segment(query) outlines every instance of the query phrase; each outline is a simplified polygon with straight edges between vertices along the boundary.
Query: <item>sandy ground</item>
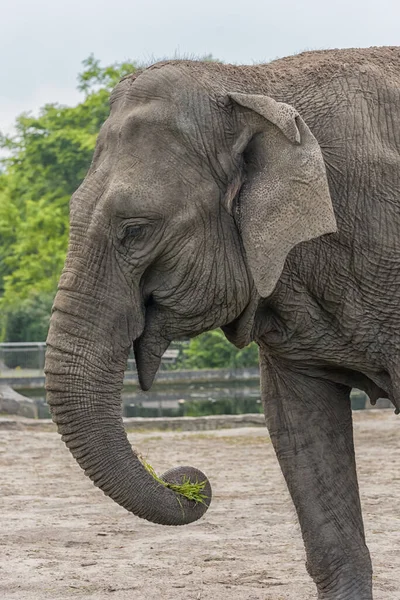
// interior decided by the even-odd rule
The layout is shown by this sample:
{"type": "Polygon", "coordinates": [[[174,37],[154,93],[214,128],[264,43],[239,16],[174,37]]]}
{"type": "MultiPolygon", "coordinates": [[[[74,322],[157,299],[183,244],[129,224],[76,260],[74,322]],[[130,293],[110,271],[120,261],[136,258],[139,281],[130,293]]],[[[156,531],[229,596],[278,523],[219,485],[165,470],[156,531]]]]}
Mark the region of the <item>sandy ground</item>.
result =
{"type": "MultiPolygon", "coordinates": [[[[304,567],[304,553],[296,518],[266,432],[262,427],[200,433],[149,433],[130,436],[131,440],[160,472],[178,463],[195,465],[207,473],[213,485],[214,498],[211,507],[202,520],[185,528],[170,528],[153,525],[132,516],[107,498],[85,477],[55,433],[36,431],[0,431],[0,599],[5,600],[49,600],[76,598],[103,600],[308,600],[316,595],[304,567]]],[[[361,411],[355,414],[355,423],[359,476],[368,541],[373,557],[376,600],[400,599],[400,480],[399,435],[400,417],[395,417],[391,411],[361,411]]]]}

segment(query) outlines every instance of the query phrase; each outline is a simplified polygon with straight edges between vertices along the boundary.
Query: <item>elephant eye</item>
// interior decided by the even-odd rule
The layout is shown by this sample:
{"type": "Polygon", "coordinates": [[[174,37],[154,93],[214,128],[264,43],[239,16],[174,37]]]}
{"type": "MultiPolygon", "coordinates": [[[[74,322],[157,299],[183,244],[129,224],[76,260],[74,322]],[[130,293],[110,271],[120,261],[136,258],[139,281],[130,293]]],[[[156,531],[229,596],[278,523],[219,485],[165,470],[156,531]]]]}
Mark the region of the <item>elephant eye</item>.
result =
{"type": "Polygon", "coordinates": [[[134,238],[138,238],[139,237],[143,234],[145,227],[144,225],[140,225],[136,224],[137,225],[129,225],[129,226],[125,228],[123,236],[123,241],[134,238]]]}
{"type": "Polygon", "coordinates": [[[127,249],[135,244],[135,242],[142,240],[145,236],[148,230],[151,223],[147,220],[142,220],[140,221],[121,222],[118,227],[116,232],[116,236],[119,242],[119,244],[127,249]]]}
{"type": "Polygon", "coordinates": [[[139,224],[130,224],[122,228],[117,235],[121,243],[125,246],[129,245],[129,243],[142,238],[145,232],[146,228],[146,224],[139,224]]]}

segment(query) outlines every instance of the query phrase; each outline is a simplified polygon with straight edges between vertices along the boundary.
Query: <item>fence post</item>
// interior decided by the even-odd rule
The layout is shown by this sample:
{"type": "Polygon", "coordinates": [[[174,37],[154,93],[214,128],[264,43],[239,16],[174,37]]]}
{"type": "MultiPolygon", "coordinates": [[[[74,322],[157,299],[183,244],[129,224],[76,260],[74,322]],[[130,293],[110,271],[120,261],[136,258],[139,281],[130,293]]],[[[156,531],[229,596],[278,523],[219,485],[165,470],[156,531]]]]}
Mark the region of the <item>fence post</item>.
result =
{"type": "Polygon", "coordinates": [[[44,368],[45,347],[45,345],[41,343],[38,343],[38,355],[39,371],[39,375],[40,375],[44,368]]]}

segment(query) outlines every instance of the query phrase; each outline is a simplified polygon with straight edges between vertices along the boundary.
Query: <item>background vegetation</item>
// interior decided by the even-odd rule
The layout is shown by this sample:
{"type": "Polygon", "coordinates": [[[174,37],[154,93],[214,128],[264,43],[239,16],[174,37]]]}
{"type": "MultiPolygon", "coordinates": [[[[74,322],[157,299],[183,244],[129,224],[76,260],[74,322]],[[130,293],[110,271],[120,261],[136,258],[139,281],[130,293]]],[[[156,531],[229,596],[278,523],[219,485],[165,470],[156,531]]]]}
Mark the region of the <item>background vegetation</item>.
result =
{"type": "MultiPolygon", "coordinates": [[[[25,113],[18,117],[15,124],[16,134],[10,137],[0,136],[0,146],[8,154],[0,165],[0,341],[42,341],[46,339],[49,313],[66,253],[68,236],[68,210],[69,198],[81,182],[90,164],[98,131],[108,115],[108,94],[121,77],[138,69],[135,62],[123,62],[104,67],[91,55],[83,64],[83,70],[78,76],[78,88],[84,95],[83,101],[73,108],[51,103],[44,106],[37,117],[25,113]]],[[[253,345],[241,351],[234,348],[219,330],[202,335],[191,341],[176,365],[181,368],[201,368],[251,366],[257,364],[257,350],[253,345]]]]}

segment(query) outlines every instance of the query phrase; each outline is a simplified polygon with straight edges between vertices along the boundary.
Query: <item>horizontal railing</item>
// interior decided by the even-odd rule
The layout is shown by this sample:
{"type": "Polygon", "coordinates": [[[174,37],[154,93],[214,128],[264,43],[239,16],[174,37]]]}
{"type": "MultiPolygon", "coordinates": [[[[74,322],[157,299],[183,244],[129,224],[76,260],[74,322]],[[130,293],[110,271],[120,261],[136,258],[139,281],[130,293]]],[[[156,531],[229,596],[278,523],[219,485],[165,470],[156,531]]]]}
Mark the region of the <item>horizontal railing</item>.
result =
{"type": "MultiPolygon", "coordinates": [[[[6,342],[0,344],[0,380],[40,378],[44,377],[44,366],[46,346],[46,342],[6,342]]],[[[168,365],[175,364],[182,349],[189,342],[173,342],[163,355],[161,362],[161,369],[168,369],[168,365]]],[[[127,368],[127,372],[132,374],[136,372],[135,361],[133,354],[128,358],[127,368]]]]}

